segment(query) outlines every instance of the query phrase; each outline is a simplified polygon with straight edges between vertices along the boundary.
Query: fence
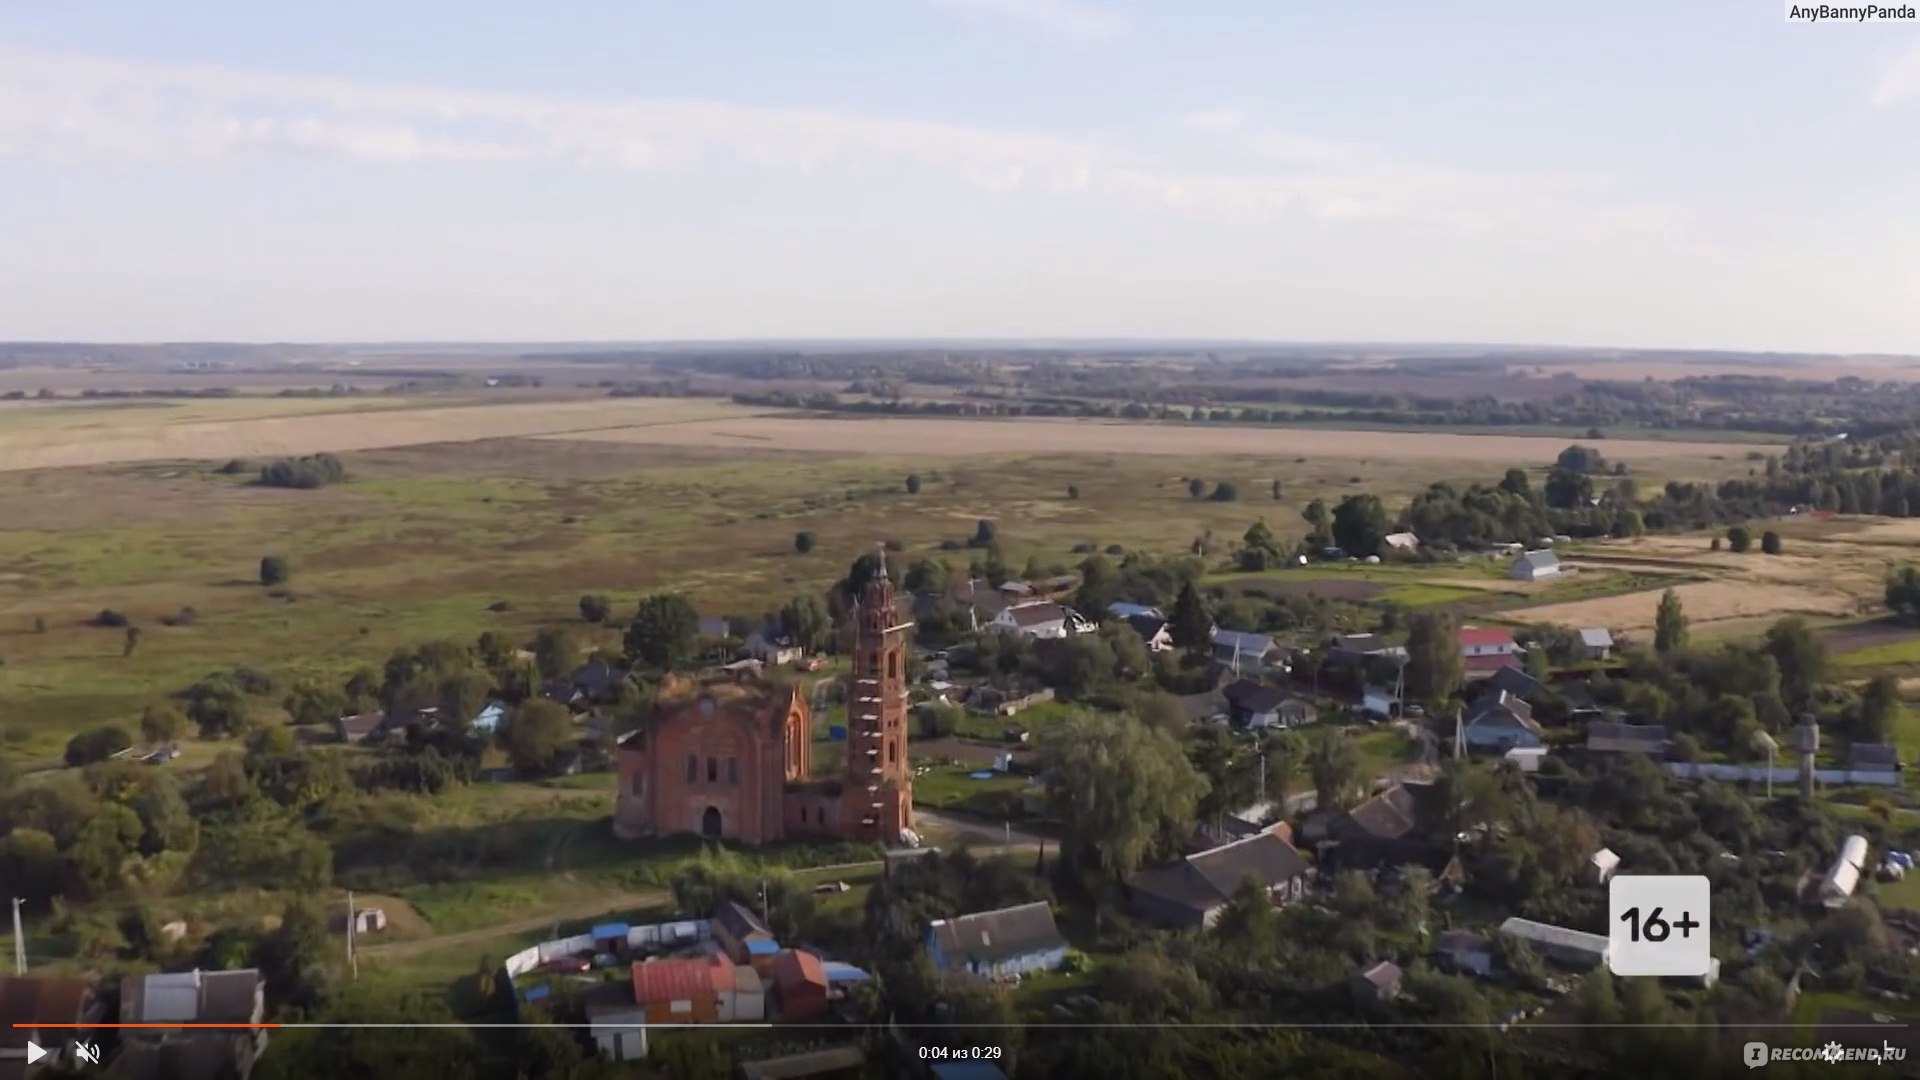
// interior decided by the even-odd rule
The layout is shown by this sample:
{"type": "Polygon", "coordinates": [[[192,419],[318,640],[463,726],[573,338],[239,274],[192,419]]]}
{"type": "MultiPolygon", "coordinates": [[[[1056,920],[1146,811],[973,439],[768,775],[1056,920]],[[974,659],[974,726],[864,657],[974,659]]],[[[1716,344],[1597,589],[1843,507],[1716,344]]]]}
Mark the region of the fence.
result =
{"type": "MultiPolygon", "coordinates": [[[[539,943],[507,957],[502,965],[502,973],[517,1021],[520,1015],[521,995],[514,981],[552,960],[596,951],[598,943],[592,935],[585,934],[539,943]]],[[[674,922],[629,927],[625,936],[630,949],[692,945],[711,938],[711,923],[706,920],[683,920],[674,922]]]]}
{"type": "MultiPolygon", "coordinates": [[[[1775,783],[1789,785],[1797,783],[1800,778],[1799,769],[1789,766],[1761,766],[1706,763],[1667,762],[1664,767],[1674,776],[1685,779],[1705,778],[1720,781],[1742,781],[1765,782],[1770,776],[1775,783]]],[[[1877,770],[1815,769],[1814,776],[1818,783],[1830,785],[1898,786],[1901,777],[1897,771],[1877,770]]]]}

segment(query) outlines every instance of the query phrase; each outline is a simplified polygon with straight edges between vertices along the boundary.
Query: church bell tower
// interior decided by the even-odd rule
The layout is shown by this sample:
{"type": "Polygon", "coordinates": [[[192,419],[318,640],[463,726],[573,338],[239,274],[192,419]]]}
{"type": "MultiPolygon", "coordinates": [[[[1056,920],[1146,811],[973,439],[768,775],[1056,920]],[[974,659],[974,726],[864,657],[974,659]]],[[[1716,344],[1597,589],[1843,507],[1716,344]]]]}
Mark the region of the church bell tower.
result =
{"type": "Polygon", "coordinates": [[[848,808],[861,836],[889,844],[899,843],[901,831],[911,828],[912,772],[908,756],[906,646],[911,623],[898,617],[894,592],[885,567],[885,545],[880,546],[876,571],[862,586],[857,605],[851,681],[848,697],[848,808]]]}

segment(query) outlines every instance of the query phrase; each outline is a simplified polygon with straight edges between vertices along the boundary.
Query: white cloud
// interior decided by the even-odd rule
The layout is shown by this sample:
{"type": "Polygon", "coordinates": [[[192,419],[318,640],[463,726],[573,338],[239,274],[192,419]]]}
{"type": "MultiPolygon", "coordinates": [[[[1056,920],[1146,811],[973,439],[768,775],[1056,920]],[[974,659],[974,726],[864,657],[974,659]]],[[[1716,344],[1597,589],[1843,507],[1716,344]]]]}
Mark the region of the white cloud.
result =
{"type": "Polygon", "coordinates": [[[1129,33],[1132,28],[1131,20],[1122,15],[1074,0],[930,0],[937,7],[978,16],[997,18],[1025,24],[1044,31],[1078,41],[1108,40],[1129,33]]]}
{"type": "Polygon", "coordinates": [[[1225,131],[1237,129],[1245,125],[1247,117],[1244,111],[1235,107],[1224,106],[1215,108],[1191,112],[1182,117],[1183,126],[1197,130],[1212,131],[1225,131]]]}
{"type": "Polygon", "coordinates": [[[372,163],[443,163],[479,167],[518,161],[613,171],[660,170],[722,159],[769,170],[919,168],[951,176],[987,190],[1086,193],[1213,219],[1258,223],[1294,213],[1327,220],[1414,224],[1461,232],[1605,239],[1670,232],[1678,222],[1671,210],[1613,204],[1602,178],[1449,169],[1362,146],[1263,132],[1241,132],[1233,142],[1250,161],[1245,171],[1195,173],[1101,141],[1038,132],[684,99],[580,98],[454,91],[418,86],[0,49],[0,156],[62,161],[212,161],[273,154],[321,154],[372,163]]]}
{"type": "Polygon", "coordinates": [[[1891,105],[1920,97],[1920,41],[1916,41],[1904,51],[1896,55],[1882,67],[1872,100],[1875,105],[1891,105]]]}

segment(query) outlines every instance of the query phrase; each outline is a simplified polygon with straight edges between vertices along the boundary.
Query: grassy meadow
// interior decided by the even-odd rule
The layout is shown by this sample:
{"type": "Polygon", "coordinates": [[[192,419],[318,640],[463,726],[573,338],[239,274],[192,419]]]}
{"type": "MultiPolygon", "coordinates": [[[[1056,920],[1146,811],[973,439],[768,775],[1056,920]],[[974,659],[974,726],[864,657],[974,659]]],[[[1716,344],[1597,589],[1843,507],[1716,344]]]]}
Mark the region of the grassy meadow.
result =
{"type": "MultiPolygon", "coordinates": [[[[9,755],[50,760],[73,732],[104,721],[132,721],[146,704],[215,671],[246,664],[286,682],[306,675],[336,680],[398,648],[442,637],[468,641],[489,630],[524,639],[542,625],[577,621],[577,598],[586,591],[610,594],[623,610],[649,590],[683,590],[706,612],[760,615],[793,593],[827,586],[854,556],[884,538],[903,542],[910,558],[966,538],[980,518],[995,520],[1008,563],[1071,564],[1077,543],[1178,551],[1209,531],[1222,546],[1262,516],[1284,537],[1304,531],[1298,512],[1309,499],[1371,490],[1394,504],[1434,479],[1492,479],[1483,463],[1251,457],[1177,458],[1112,454],[993,456],[927,460],[912,454],[824,455],[521,437],[345,453],[348,481],[315,491],[273,489],[215,471],[224,458],[0,472],[0,503],[10,507],[0,538],[0,723],[9,755]],[[271,553],[291,560],[291,582],[270,592],[258,583],[259,559],[271,553]],[[128,657],[124,631],[89,625],[103,608],[125,614],[143,633],[128,657]],[[1188,495],[1188,477],[1237,485],[1239,501],[1217,502],[1188,495]],[[796,532],[816,534],[813,554],[794,553],[796,532]],[[187,607],[196,614],[190,625],[162,625],[187,607]],[[907,473],[923,478],[918,496],[904,492],[907,473]]],[[[382,399],[242,401],[63,407],[67,424],[181,413],[199,423],[212,407],[273,411],[382,405],[382,399]]],[[[1421,607],[1454,597],[1451,586],[1398,577],[1404,603],[1421,607]]],[[[445,408],[484,426],[489,410],[445,408]]]]}

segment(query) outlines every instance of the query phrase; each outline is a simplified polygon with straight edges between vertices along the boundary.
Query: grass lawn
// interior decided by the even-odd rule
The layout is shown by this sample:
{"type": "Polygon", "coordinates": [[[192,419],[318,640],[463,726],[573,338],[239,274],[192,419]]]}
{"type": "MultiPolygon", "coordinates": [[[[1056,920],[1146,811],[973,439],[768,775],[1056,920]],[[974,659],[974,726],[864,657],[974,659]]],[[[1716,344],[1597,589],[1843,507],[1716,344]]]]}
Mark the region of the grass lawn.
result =
{"type": "Polygon", "coordinates": [[[1361,755],[1363,774],[1369,777],[1377,777],[1398,766],[1413,763],[1419,759],[1419,740],[1391,728],[1375,728],[1359,732],[1352,737],[1361,755]]]}
{"type": "Polygon", "coordinates": [[[1920,664],[1920,634],[1910,638],[1841,653],[1832,658],[1832,663],[1837,667],[1845,669],[1869,669],[1920,664]]]}
{"type": "Polygon", "coordinates": [[[1028,779],[1021,776],[996,773],[985,779],[975,779],[972,773],[987,771],[958,765],[932,767],[914,778],[914,801],[916,805],[946,810],[960,810],[997,817],[1010,813],[1019,793],[1027,787],[1028,779]]]}
{"type": "Polygon", "coordinates": [[[1437,584],[1417,583],[1395,586],[1371,598],[1378,603],[1390,603],[1407,608],[1419,608],[1470,601],[1501,595],[1484,590],[1437,584]]]}

